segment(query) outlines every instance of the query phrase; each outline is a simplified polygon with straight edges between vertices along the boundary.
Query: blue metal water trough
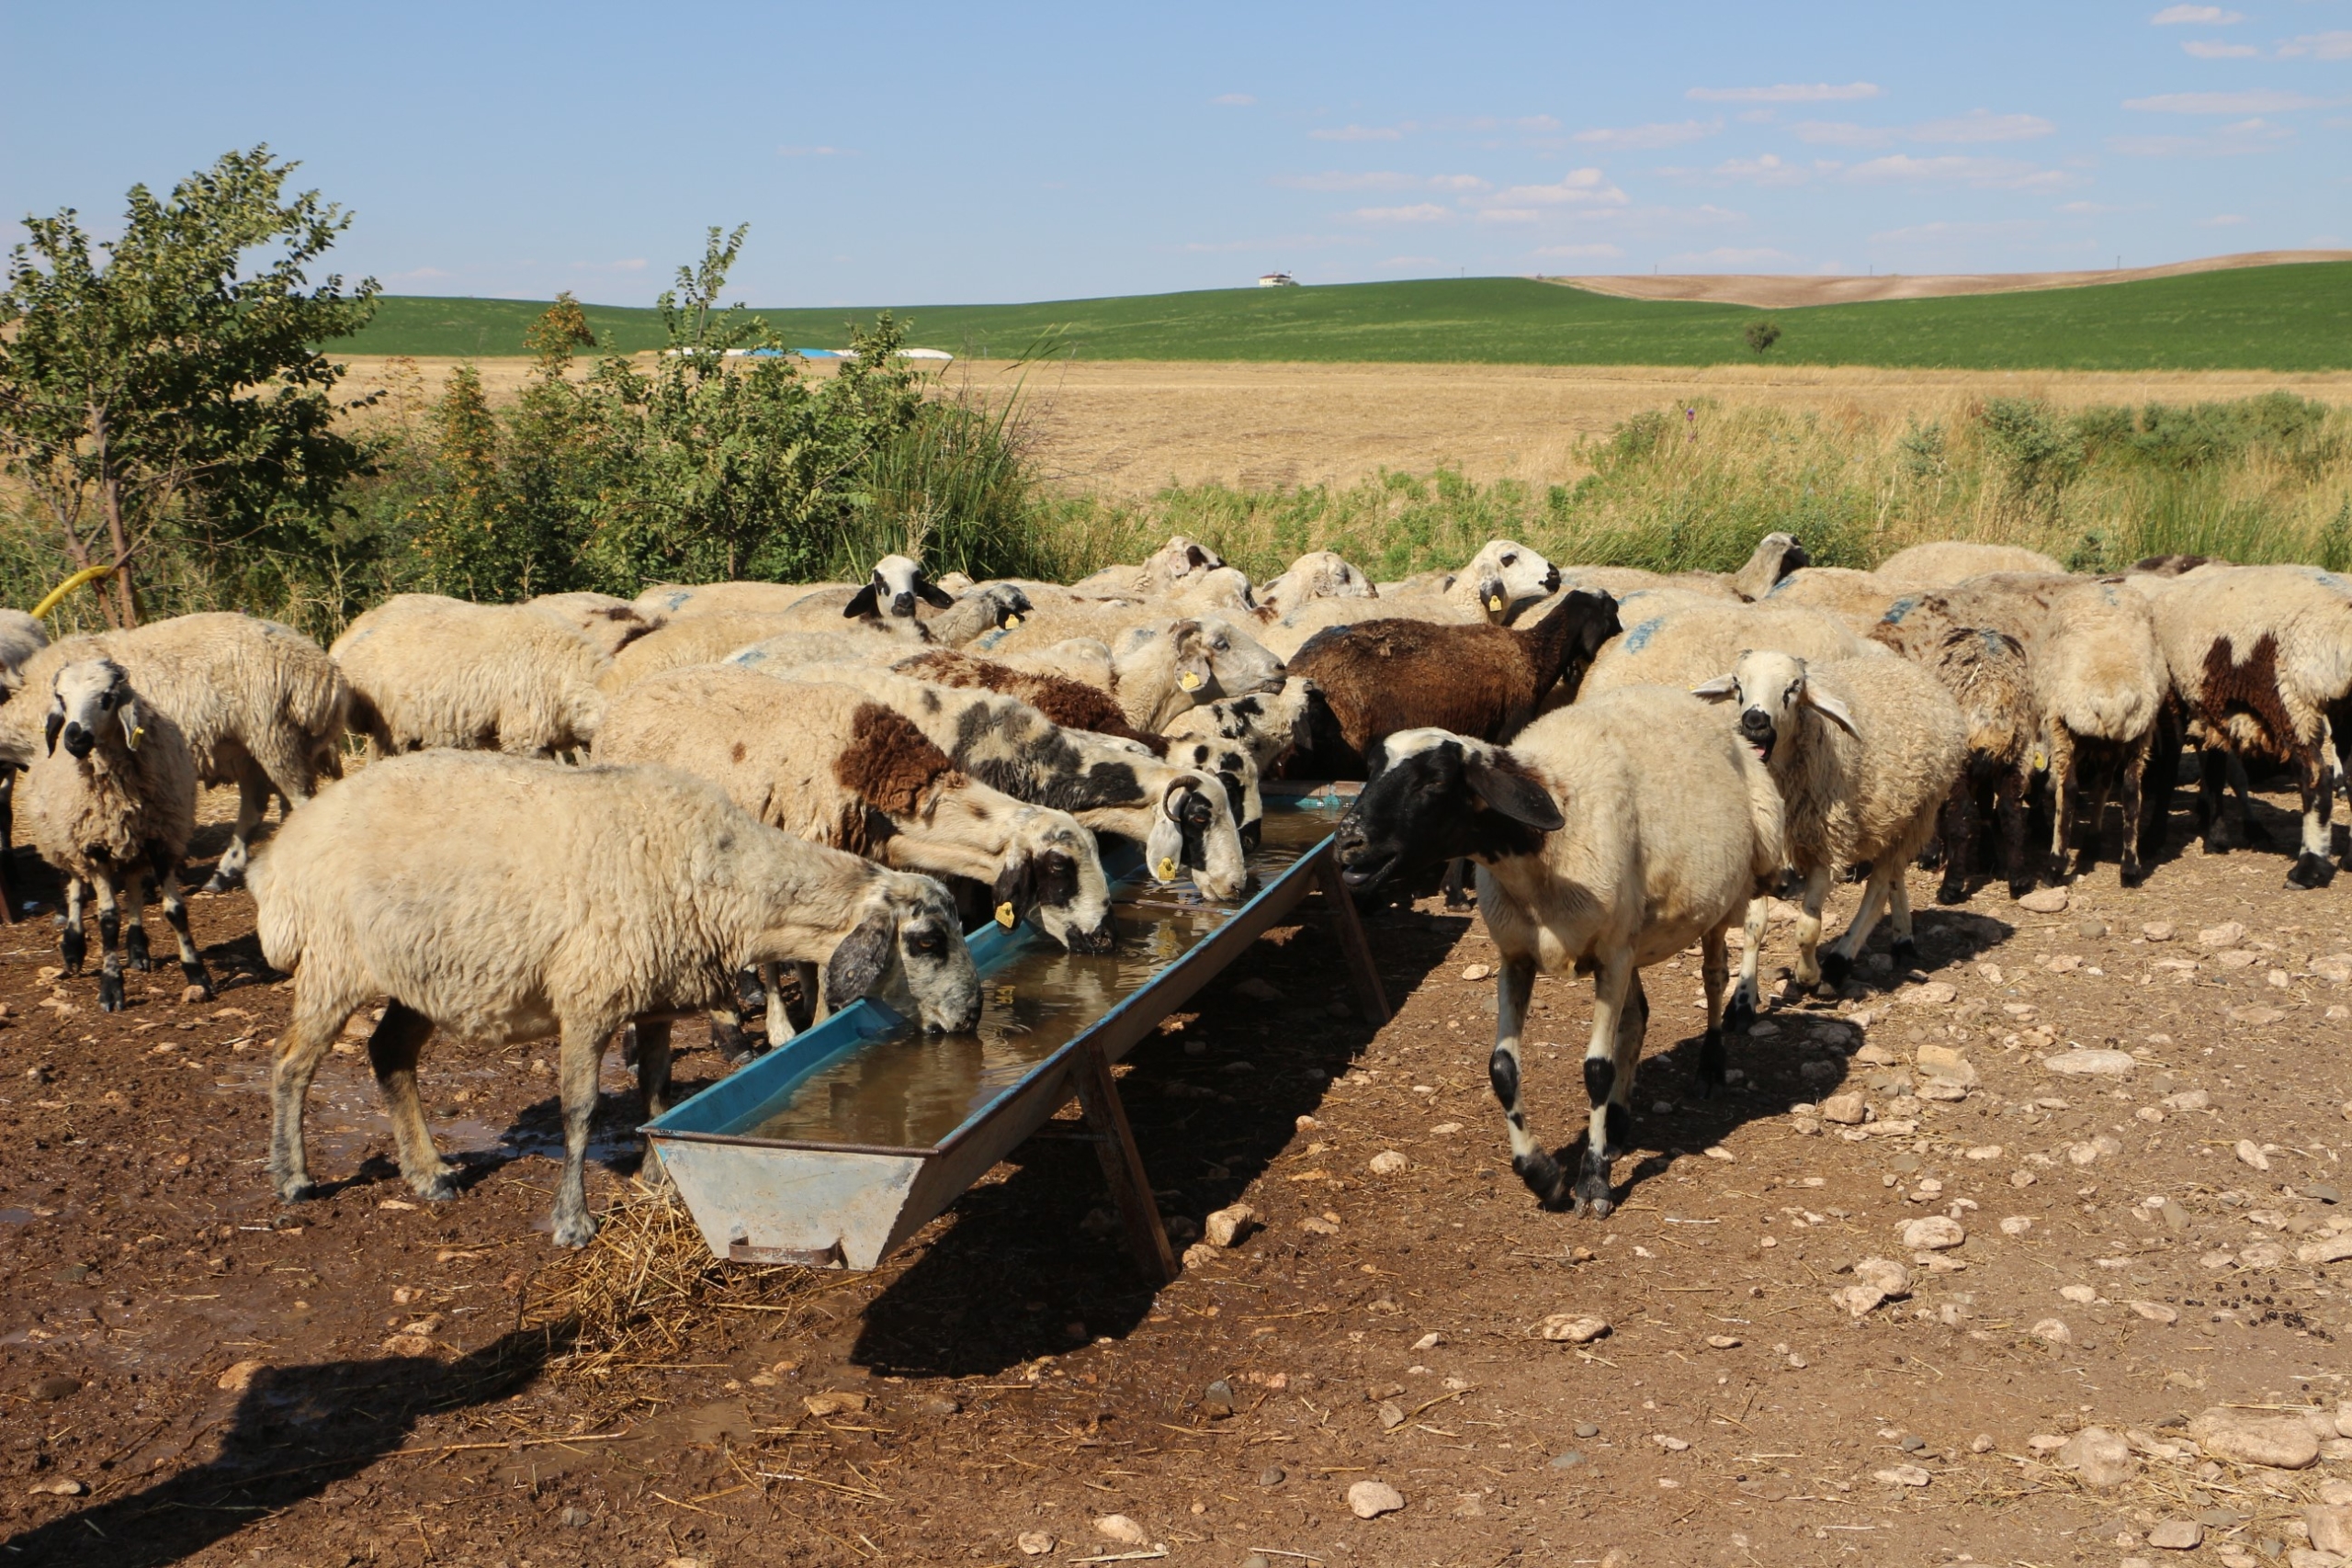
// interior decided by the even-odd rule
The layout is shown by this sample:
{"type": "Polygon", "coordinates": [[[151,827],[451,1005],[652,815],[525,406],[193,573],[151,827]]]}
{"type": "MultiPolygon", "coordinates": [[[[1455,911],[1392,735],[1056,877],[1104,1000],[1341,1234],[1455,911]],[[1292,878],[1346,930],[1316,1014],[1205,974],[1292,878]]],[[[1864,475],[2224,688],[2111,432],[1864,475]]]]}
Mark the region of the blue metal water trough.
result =
{"type": "Polygon", "coordinates": [[[1044,950],[1059,972],[1085,974],[1091,995],[1107,1004],[1057,1046],[1013,1074],[972,1073],[952,1078],[948,1130],[930,1142],[879,1143],[762,1134],[780,1123],[796,1133],[811,1125],[807,1100],[821,1089],[831,1097],[812,1113],[821,1129],[832,1106],[842,1121],[896,1127],[919,1119],[899,1104],[859,1107],[857,1098],[910,1094],[901,1072],[920,1055],[968,1048],[908,1034],[904,1021],[877,999],[863,999],[669,1111],[642,1129],[715,1256],[738,1261],[872,1269],[1077,1096],[1140,1264],[1159,1282],[1173,1277],[1176,1267],[1109,1068],[1317,886],[1368,1020],[1385,1022],[1388,1008],[1352,905],[1340,884],[1331,833],[1356,784],[1268,786],[1266,839],[1306,847],[1238,906],[1212,906],[1147,882],[1136,856],[1109,857],[1121,926],[1181,921],[1196,940],[1130,986],[1114,959],[1066,958],[1035,932],[986,926],[969,940],[984,985],[1044,950]]]}

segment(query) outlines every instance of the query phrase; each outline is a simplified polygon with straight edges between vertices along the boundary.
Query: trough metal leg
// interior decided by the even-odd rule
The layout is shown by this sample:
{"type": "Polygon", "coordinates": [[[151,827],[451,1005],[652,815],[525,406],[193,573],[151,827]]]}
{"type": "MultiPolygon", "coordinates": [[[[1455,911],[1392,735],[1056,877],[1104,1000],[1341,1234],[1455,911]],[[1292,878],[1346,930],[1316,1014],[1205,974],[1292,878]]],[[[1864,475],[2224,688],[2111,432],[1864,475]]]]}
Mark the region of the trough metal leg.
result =
{"type": "Polygon", "coordinates": [[[1176,1279],[1178,1268],[1108,1062],[1099,1043],[1089,1040],[1077,1050],[1070,1071],[1107,1181],[1115,1201],[1139,1268],[1156,1289],[1176,1279]]]}
{"type": "Polygon", "coordinates": [[[1315,874],[1357,990],[1361,1010],[1368,1021],[1384,1025],[1392,1016],[1357,909],[1343,882],[1336,849],[1327,846],[1318,857],[1315,874]]]}

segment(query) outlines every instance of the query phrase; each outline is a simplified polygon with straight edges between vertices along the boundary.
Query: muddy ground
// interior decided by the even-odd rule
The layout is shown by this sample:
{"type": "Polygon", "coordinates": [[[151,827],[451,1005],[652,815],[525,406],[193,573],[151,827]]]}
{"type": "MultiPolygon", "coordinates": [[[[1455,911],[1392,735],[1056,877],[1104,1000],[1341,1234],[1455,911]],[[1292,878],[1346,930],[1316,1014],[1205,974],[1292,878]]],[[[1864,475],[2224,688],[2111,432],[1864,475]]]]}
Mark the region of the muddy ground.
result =
{"type": "MultiPolygon", "coordinates": [[[[429,1049],[423,1080],[439,1134],[470,1167],[458,1200],[425,1206],[400,1182],[358,1042],[332,1057],[311,1098],[315,1201],[282,1210],[264,1186],[266,1062],[288,995],[262,966],[243,894],[194,905],[219,1002],[183,1007],[175,966],[135,978],[126,1012],[99,1013],[92,978],[55,979],[50,886],[17,856],[14,897],[42,905],[0,939],[0,1562],[101,1564],[1069,1562],[1136,1553],[1174,1563],[1649,1563],[2285,1562],[2307,1501],[2352,1461],[2294,1472],[2211,1464],[2186,1448],[2179,1422],[2216,1404],[2335,1406],[2352,1325],[2337,1269],[2297,1260],[2335,1228],[2352,1087],[2339,965],[2351,880],[2312,894],[2284,889],[2284,855],[2184,849],[2177,816],[2171,856],[2139,891],[2095,872],[2062,914],[2027,914],[1995,886],[1949,911],[1916,874],[1922,964],[1827,1002],[1783,1007],[1735,1058],[1748,1077],[1726,1100],[1690,1101],[1697,962],[1653,972],[1651,1045],[1618,1213],[1604,1222],[1541,1212],[1514,1178],[1486,1079],[1494,956],[1476,922],[1427,899],[1370,923],[1397,1017],[1377,1031],[1340,1015],[1344,971],[1319,916],[1274,933],[1133,1059],[1123,1089],[1164,1208],[1191,1221],[1242,1201],[1264,1227],[1154,1294],[1128,1265],[1087,1146],[1036,1139],[873,1276],[730,1273],[619,1345],[576,1346],[545,1322],[547,1297],[580,1276],[546,1241],[556,1113],[541,1052],[429,1049]],[[2035,1451],[2088,1422],[2141,1434],[2128,1481],[2095,1491],[2035,1451]],[[1830,1299],[1871,1257],[1906,1263],[1913,1292],[1858,1318],[1830,1299]],[[1982,1080],[1960,1100],[1916,1097],[1912,1056],[1926,1043],[1959,1048],[1982,1080]],[[1932,1269],[1899,1242],[1902,1224],[1952,1214],[1967,1235],[1932,1269]],[[2136,1057],[2120,1077],[2063,1077],[2041,1064],[2071,1043],[2136,1057]],[[1551,1314],[1600,1316],[1613,1331],[1582,1347],[1540,1337],[1551,1314]],[[1878,1120],[1846,1128],[1806,1109],[1841,1090],[1863,1094],[1878,1120]],[[2163,1520],[2199,1521],[2204,1545],[2181,1554],[2139,1544],[2163,1520]],[[1403,1508],[1360,1520],[1347,1490],[1363,1480],[1393,1485],[1403,1508]],[[1107,1515],[1134,1520],[1138,1545],[1097,1531],[1107,1515]]],[[[1582,986],[1541,983],[1527,1077],[1534,1126],[1565,1143],[1581,1122],[1582,986]]],[[[592,1193],[613,1202],[634,1168],[635,1093],[611,1063],[592,1193]]],[[[700,1048],[680,1061],[688,1086],[718,1071],[700,1048]]],[[[2262,818],[2291,843],[2280,796],[2262,818]]]]}

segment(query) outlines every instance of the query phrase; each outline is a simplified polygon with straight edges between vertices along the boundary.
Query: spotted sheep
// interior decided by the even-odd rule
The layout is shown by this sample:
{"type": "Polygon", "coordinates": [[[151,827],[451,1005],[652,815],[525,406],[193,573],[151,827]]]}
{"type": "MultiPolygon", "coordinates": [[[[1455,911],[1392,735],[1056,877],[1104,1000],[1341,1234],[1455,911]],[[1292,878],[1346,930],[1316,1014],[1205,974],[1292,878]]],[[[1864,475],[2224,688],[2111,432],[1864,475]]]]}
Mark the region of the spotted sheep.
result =
{"type": "Polygon", "coordinates": [[[1381,764],[1340,831],[1344,877],[1367,892],[1455,856],[1476,863],[1478,904],[1500,956],[1490,1081],[1508,1120],[1515,1171],[1547,1208],[1578,1202],[1597,1217],[1611,1212],[1611,1163],[1630,1145],[1631,1097],[1649,1011],[1639,971],[1700,945],[1706,1023],[1699,1055],[1698,1091],[1711,1095],[1725,1081],[1724,1032],[1744,1032],[1748,1013],[1729,983],[1727,935],[1757,889],[1779,874],[1783,863],[1781,801],[1765,766],[1706,704],[1684,693],[1657,687],[1625,690],[1540,716],[1505,748],[1436,729],[1399,732],[1381,742],[1381,764]],[[1521,1036],[1536,976],[1592,975],[1595,1007],[1582,1069],[1591,1110],[1585,1136],[1567,1168],[1533,1135],[1521,1108],[1521,1036]]]}
{"type": "Polygon", "coordinates": [[[239,794],[238,813],[228,845],[203,890],[217,893],[239,884],[273,795],[288,813],[309,800],[322,783],[342,776],[341,747],[354,701],[351,687],[335,661],[310,639],[287,626],[232,612],[207,612],[149,623],[134,629],[67,638],[32,653],[20,667],[19,679],[40,699],[0,705],[0,761],[25,767],[41,750],[40,729],[50,681],[65,664],[93,658],[108,658],[124,670],[145,708],[175,723],[188,749],[200,786],[233,786],[239,794]]]}
{"type": "Polygon", "coordinates": [[[642,592],[634,604],[645,616],[672,620],[713,614],[781,614],[800,605],[855,615],[885,615],[900,619],[914,619],[921,603],[944,609],[952,601],[945,592],[931,582],[922,563],[901,554],[883,556],[862,583],[778,583],[752,581],[726,581],[696,585],[658,584],[642,592]],[[843,604],[859,604],[863,607],[843,611],[843,604]]]}
{"type": "MultiPolygon", "coordinates": [[[[1201,704],[1278,686],[1285,673],[1281,660],[1238,625],[1221,615],[1204,614],[1165,618],[1138,606],[1087,618],[1108,653],[1108,661],[1093,667],[1110,681],[1107,688],[1136,729],[1159,734],[1180,713],[1201,704]]],[[[967,651],[994,660],[1014,662],[1071,641],[1071,621],[1048,615],[978,638],[967,651]]],[[[1091,682],[1092,670],[1074,665],[1065,672],[1091,682]]]]}
{"type": "Polygon", "coordinates": [[[922,1028],[936,1033],[970,1031],[982,1010],[978,978],[946,890],[936,882],[802,840],[756,820],[712,784],[655,766],[570,766],[485,753],[441,750],[389,759],[368,767],[298,812],[254,864],[257,935],[267,962],[294,975],[291,1016],[275,1054],[269,1180],[283,1202],[311,1195],[302,1133],[304,1097],[321,1062],[357,1008],[389,998],[368,1050],[393,1125],[402,1175],[419,1195],[437,1202],[455,1196],[457,1168],[440,1159],[426,1126],[414,1077],[424,1043],[436,1030],[481,1052],[555,1036],[566,1156],[552,1208],[556,1244],[584,1247],[597,1229],[585,1203],[583,1168],[605,1044],[626,1023],[638,1021],[638,1081],[649,1113],[659,1114],[669,1100],[669,1015],[729,1001],[741,971],[769,963],[821,966],[825,1000],[835,1008],[902,981],[922,1028]]]}
{"type": "Polygon", "coordinates": [[[96,889],[102,957],[97,999],[102,1011],[119,1011],[124,1006],[123,960],[142,972],[152,967],[142,917],[147,880],[156,883],[192,999],[211,999],[211,983],[191,935],[178,874],[194,826],[198,771],[184,735],[172,716],[143,703],[122,665],[104,657],[85,657],[59,667],[45,682],[42,752],[28,769],[22,801],[35,849],[65,878],[67,901],[59,951],[65,974],[79,975],[86,954],[84,909],[85,887],[96,889]],[[123,942],[118,893],[128,893],[130,918],[127,942],[123,942]]]}
{"type": "MultiPolygon", "coordinates": [[[[2335,874],[2329,823],[2332,808],[2327,750],[2332,735],[2339,773],[2352,749],[2352,579],[2304,566],[2206,567],[2189,571],[2155,593],[2151,603],[2159,644],[2190,739],[2205,757],[2199,808],[2209,853],[2229,847],[2222,800],[2224,761],[2250,755],[2274,759],[2294,769],[2301,793],[2301,831],[2289,886],[2304,888],[2324,887],[2335,874]]],[[[2169,783],[2169,755],[2157,764],[2159,783],[2169,783]]]]}
{"type": "MultiPolygon", "coordinates": [[[[1783,799],[1787,863],[1803,880],[1794,975],[1800,987],[1844,984],[1883,906],[1892,911],[1896,964],[1916,962],[1905,871],[1935,829],[1938,814],[1959,778],[1966,752],[1966,728],[1956,703],[1934,675],[1905,659],[1875,656],[1817,664],[1775,649],[1741,654],[1729,671],[1695,688],[1702,699],[1732,705],[1736,717],[1726,728],[1766,765],[1783,799]],[[1871,868],[1855,916],[1836,942],[1817,952],[1824,907],[1833,874],[1866,864],[1871,868]]],[[[1770,899],[1759,894],[1747,909],[1740,992],[1749,1006],[1760,1006],[1758,976],[1770,899]]]]}

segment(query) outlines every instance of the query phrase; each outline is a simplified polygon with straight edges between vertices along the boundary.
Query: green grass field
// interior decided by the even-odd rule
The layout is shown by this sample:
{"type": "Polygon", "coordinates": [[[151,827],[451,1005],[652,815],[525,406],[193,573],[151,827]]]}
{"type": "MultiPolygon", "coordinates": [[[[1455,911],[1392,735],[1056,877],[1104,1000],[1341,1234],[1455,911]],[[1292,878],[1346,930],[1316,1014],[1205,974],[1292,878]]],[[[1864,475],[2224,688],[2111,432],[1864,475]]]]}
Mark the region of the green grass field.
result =
{"type": "MultiPolygon", "coordinates": [[[[1638,365],[1704,365],[1754,360],[1740,334],[1754,317],[1770,314],[1783,330],[1772,361],[1914,368],[2124,370],[2258,369],[2312,371],[2352,368],[2352,262],[2239,269],[2084,288],[1760,311],[1736,305],[1629,300],[1525,279],[1440,280],[1276,289],[1251,288],[1012,305],[892,307],[911,323],[910,344],[985,357],[1015,357],[1034,349],[1088,359],[1638,365]]],[[[340,346],[352,353],[493,356],[521,354],[524,331],[543,306],[517,300],[385,297],[373,325],[340,346]]],[[[875,309],[763,310],[791,345],[841,347],[851,320],[872,320],[875,309]]],[[[626,352],[660,346],[660,324],[653,310],[589,306],[592,327],[626,352]]]]}

